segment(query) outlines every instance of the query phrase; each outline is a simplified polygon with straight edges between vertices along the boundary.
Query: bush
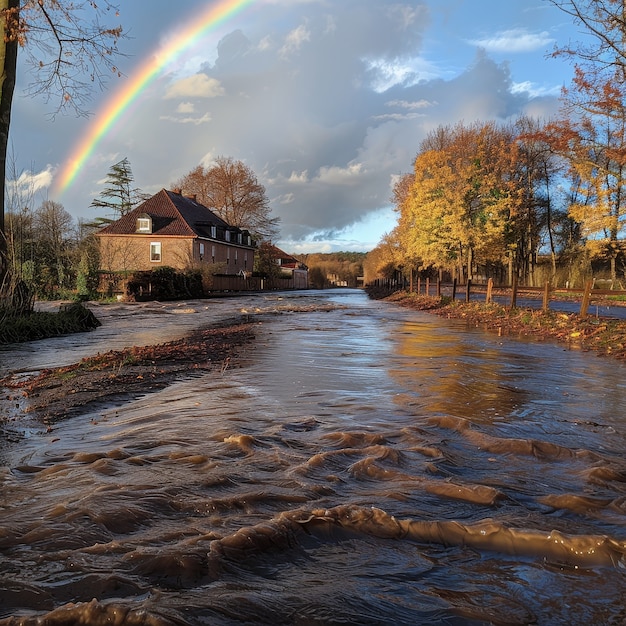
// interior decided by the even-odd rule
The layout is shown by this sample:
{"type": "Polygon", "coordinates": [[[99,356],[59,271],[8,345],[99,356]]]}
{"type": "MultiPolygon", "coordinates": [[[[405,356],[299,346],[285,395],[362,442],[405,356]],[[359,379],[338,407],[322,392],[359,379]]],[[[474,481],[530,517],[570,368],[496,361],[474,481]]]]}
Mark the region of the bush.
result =
{"type": "Polygon", "coordinates": [[[80,303],[73,303],[63,306],[57,313],[45,312],[32,312],[21,315],[17,315],[6,318],[0,330],[0,343],[4,344],[8,343],[29,341],[91,330],[99,327],[101,323],[92,312],[80,303]]]}
{"type": "Polygon", "coordinates": [[[127,287],[127,295],[131,298],[137,300],[151,299],[164,301],[191,298],[202,298],[204,294],[202,272],[198,270],[189,270],[184,273],[177,271],[173,268],[165,266],[146,272],[137,272],[129,279],[127,287]]]}

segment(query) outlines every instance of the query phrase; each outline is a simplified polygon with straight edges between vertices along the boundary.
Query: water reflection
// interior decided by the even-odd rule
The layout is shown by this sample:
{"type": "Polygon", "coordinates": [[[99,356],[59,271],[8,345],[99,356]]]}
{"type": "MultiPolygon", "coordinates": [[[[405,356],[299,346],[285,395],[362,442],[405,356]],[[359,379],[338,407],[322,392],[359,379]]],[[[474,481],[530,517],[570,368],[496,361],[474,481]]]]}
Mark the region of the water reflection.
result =
{"type": "MultiPolygon", "coordinates": [[[[436,317],[370,301],[360,291],[275,295],[272,300],[246,304],[247,315],[259,314],[256,347],[249,352],[249,367],[196,377],[145,397],[59,423],[51,433],[36,429],[18,444],[7,442],[0,491],[0,623],[34,623],[45,614],[50,624],[109,619],[128,624],[341,623],[380,624],[563,624],[620,623],[623,619],[626,494],[625,431],[622,414],[614,409],[626,401],[623,364],[549,344],[506,340],[436,317]],[[300,313],[303,302],[339,306],[300,313]]],[[[241,311],[244,302],[230,300],[207,312],[181,315],[200,324],[241,311]]],[[[133,309],[134,326],[159,328],[152,308],[133,309]]],[[[115,335],[115,314],[110,314],[107,334],[115,335]]],[[[57,357],[71,359],[71,345],[57,357]]],[[[168,321],[175,313],[155,313],[168,321]]],[[[186,305],[199,312],[201,303],[186,305]]]]}

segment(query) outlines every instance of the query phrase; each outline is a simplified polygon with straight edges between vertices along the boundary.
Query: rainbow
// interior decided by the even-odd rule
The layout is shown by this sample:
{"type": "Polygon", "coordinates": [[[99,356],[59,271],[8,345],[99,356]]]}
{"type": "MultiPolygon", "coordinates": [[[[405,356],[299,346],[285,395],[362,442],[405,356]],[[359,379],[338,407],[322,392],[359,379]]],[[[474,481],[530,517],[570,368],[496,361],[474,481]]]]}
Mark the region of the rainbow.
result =
{"type": "Polygon", "coordinates": [[[128,83],[114,94],[94,119],[94,123],[74,149],[72,154],[61,170],[55,186],[58,192],[63,192],[70,186],[100,141],[114,125],[121,115],[146,87],[149,83],[160,75],[184,50],[198,42],[205,34],[240,12],[255,0],[222,0],[213,3],[205,10],[193,18],[167,46],[151,56],[130,79],[128,83]]]}

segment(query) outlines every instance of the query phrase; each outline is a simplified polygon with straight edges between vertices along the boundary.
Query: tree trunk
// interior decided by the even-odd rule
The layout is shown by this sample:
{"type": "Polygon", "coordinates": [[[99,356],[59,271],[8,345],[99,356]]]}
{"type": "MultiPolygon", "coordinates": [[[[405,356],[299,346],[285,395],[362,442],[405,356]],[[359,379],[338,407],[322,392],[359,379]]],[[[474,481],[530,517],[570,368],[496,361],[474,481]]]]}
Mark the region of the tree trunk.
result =
{"type": "MultiPolygon", "coordinates": [[[[7,151],[8,152],[11,109],[16,77],[18,45],[16,33],[7,33],[7,17],[11,15],[10,11],[15,11],[19,8],[20,0],[0,0],[0,136],[0,289],[3,283],[7,270],[6,256],[7,246],[5,231],[5,186],[7,151]]],[[[16,19],[18,15],[14,14],[10,17],[16,19]]]]}
{"type": "Polygon", "coordinates": [[[610,275],[612,283],[613,284],[615,284],[617,280],[616,267],[616,255],[612,254],[610,258],[610,275]]]}

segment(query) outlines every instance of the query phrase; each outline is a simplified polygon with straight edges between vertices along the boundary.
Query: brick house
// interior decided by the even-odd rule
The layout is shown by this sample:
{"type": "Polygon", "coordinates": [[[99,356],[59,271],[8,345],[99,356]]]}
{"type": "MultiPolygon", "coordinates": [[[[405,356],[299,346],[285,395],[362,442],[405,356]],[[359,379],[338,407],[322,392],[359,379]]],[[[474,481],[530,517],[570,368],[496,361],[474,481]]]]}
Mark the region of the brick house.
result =
{"type": "Polygon", "coordinates": [[[228,224],[209,209],[196,201],[195,197],[183,196],[180,190],[162,190],[116,221],[97,232],[100,246],[100,270],[106,273],[125,273],[150,270],[165,266],[180,270],[204,264],[212,264],[219,273],[236,275],[242,272],[251,272],[254,266],[255,244],[249,232],[228,224]]]}

